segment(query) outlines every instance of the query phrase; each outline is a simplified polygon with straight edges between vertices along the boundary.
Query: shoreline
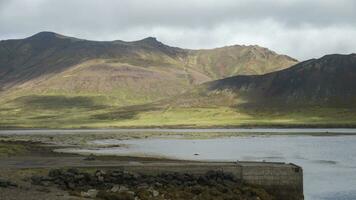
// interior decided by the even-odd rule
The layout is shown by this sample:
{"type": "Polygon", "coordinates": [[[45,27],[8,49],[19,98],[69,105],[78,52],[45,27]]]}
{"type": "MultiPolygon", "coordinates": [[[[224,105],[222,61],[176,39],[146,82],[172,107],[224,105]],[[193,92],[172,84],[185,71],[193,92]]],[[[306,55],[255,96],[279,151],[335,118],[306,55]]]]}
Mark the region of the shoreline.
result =
{"type": "Polygon", "coordinates": [[[45,127],[47,126],[39,127],[13,126],[2,126],[0,123],[0,131],[3,130],[90,130],[95,129],[99,130],[116,129],[125,129],[129,130],[136,129],[269,129],[267,128],[274,129],[294,129],[292,128],[299,129],[305,128],[324,129],[347,129],[356,128],[356,124],[272,124],[268,125],[260,124],[262,125],[257,124],[235,125],[200,126],[192,125],[163,125],[141,126],[106,126],[108,127],[92,126],[66,127],[60,127],[62,126],[54,127],[45,127]]]}
{"type": "Polygon", "coordinates": [[[356,128],[236,128],[222,129],[224,128],[204,129],[150,129],[129,129],[108,128],[104,129],[8,129],[0,130],[0,139],[13,139],[17,137],[29,137],[27,138],[39,136],[63,136],[61,137],[79,135],[88,137],[89,138],[104,137],[105,135],[109,138],[122,139],[135,139],[144,138],[165,137],[178,136],[186,138],[197,139],[201,138],[204,139],[222,137],[259,136],[333,136],[351,136],[356,135],[356,128]]]}
{"type": "MultiPolygon", "coordinates": [[[[298,166],[291,164],[272,162],[222,162],[200,161],[173,160],[161,158],[117,156],[105,156],[95,155],[87,156],[68,153],[61,153],[53,152],[54,147],[44,143],[24,141],[0,141],[0,145],[11,150],[11,145],[19,149],[18,145],[23,146],[23,152],[19,151],[14,154],[2,157],[0,153],[0,183],[6,186],[0,186],[0,199],[9,200],[15,197],[18,199],[23,199],[27,196],[32,196],[35,200],[56,199],[81,199],[86,192],[91,190],[102,191],[108,191],[115,186],[116,182],[111,182],[113,177],[104,177],[104,180],[108,187],[103,189],[100,181],[93,186],[92,181],[88,182],[78,182],[69,174],[73,172],[78,173],[72,176],[77,177],[88,172],[95,172],[94,177],[89,179],[93,181],[99,170],[103,175],[112,173],[109,171],[117,170],[114,172],[132,176],[126,182],[122,183],[120,178],[120,184],[136,192],[138,188],[130,186],[133,177],[137,178],[140,182],[145,180],[144,177],[152,177],[147,181],[148,186],[153,187],[161,192],[166,191],[166,188],[157,187],[156,182],[151,186],[152,178],[162,182],[162,176],[167,177],[177,176],[177,180],[173,179],[171,189],[177,190],[181,194],[185,194],[187,189],[191,188],[191,186],[181,187],[186,181],[176,185],[176,181],[182,181],[182,177],[198,177],[194,183],[193,187],[200,187],[206,184],[199,182],[201,176],[209,178],[212,174],[219,174],[219,180],[227,180],[228,185],[223,182],[215,186],[215,177],[209,185],[208,190],[219,188],[224,191],[232,186],[234,188],[253,188],[253,191],[263,191],[264,195],[256,195],[262,197],[272,194],[271,198],[263,198],[264,200],[275,199],[279,200],[286,199],[300,200],[303,196],[303,170],[298,166]],[[57,175],[56,180],[50,177],[51,172],[58,172],[60,171],[64,173],[57,175]],[[237,185],[231,185],[232,183],[228,178],[233,176],[236,177],[237,185]],[[262,169],[269,171],[267,176],[262,169]],[[57,182],[62,180],[65,175],[65,182],[57,182]],[[275,184],[274,180],[278,180],[278,184],[275,184]],[[66,181],[70,181],[71,185],[68,185],[66,181]]],[[[113,191],[108,194],[118,194],[113,191]]],[[[136,178],[132,184],[136,185],[136,178]]],[[[164,178],[165,183],[169,179],[164,178]]],[[[238,191],[236,195],[242,194],[238,191]]],[[[213,195],[210,199],[215,199],[213,195]]],[[[223,191],[221,195],[226,194],[223,191]]],[[[142,199],[148,200],[153,198],[142,199]]]]}

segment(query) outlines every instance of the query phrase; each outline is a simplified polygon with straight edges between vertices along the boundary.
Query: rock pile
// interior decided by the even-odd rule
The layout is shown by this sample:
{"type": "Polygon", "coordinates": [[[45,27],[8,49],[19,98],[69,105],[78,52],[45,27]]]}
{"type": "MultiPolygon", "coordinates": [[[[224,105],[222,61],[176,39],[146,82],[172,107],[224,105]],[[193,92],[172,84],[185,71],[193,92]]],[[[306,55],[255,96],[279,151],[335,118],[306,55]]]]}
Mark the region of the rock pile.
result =
{"type": "Polygon", "coordinates": [[[0,188],[16,187],[17,187],[17,184],[14,183],[10,181],[0,178],[0,188]]]}
{"type": "Polygon", "coordinates": [[[48,176],[44,177],[34,176],[31,178],[32,184],[46,186],[53,184],[57,185],[63,189],[70,190],[72,194],[88,198],[110,200],[161,200],[168,199],[173,200],[178,199],[217,200],[221,199],[242,200],[269,200],[273,198],[263,190],[245,186],[241,184],[239,180],[232,174],[219,171],[210,171],[202,175],[198,175],[183,173],[164,173],[156,175],[139,174],[120,170],[113,170],[109,171],[97,170],[91,174],[87,172],[81,172],[76,168],[66,170],[56,169],[50,170],[48,176]]]}

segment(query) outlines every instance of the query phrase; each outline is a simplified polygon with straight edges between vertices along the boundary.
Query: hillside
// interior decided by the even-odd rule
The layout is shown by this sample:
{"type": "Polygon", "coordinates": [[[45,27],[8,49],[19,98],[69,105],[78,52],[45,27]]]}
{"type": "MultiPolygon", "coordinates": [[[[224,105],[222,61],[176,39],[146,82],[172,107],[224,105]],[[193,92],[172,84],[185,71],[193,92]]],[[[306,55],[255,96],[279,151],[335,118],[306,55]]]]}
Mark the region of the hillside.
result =
{"type": "Polygon", "coordinates": [[[350,55],[328,55],[318,59],[314,59],[299,63],[287,69],[262,75],[242,75],[204,83],[187,92],[152,103],[139,104],[128,106],[115,106],[105,103],[105,99],[98,99],[88,96],[23,96],[8,102],[0,110],[2,127],[48,127],[52,128],[109,127],[230,127],[242,126],[315,127],[356,127],[356,110],[354,105],[356,93],[354,88],[356,72],[356,54],[350,55]]]}
{"type": "MultiPolygon", "coordinates": [[[[96,127],[119,126],[121,122],[129,123],[141,113],[160,112],[170,107],[166,102],[191,90],[201,83],[236,75],[253,75],[269,73],[278,70],[287,68],[298,61],[284,55],[279,55],[272,51],[258,46],[244,46],[236,45],[213,49],[199,50],[183,49],[166,45],[151,36],[140,41],[127,42],[118,40],[114,41],[92,41],[70,37],[50,32],[42,32],[24,39],[8,40],[0,41],[0,127],[96,127]]],[[[154,117],[148,121],[139,125],[158,125],[154,117]]],[[[172,118],[172,124],[182,123],[172,118]]]]}
{"type": "Polygon", "coordinates": [[[355,104],[356,96],[356,65],[356,53],[349,55],[328,55],[318,59],[314,59],[302,62],[287,69],[263,75],[247,76],[237,76],[219,80],[203,84],[205,93],[217,92],[222,91],[229,92],[235,95],[239,98],[242,98],[249,103],[257,105],[269,105],[274,104],[279,106],[286,105],[305,105],[332,106],[351,106],[355,104]]]}
{"type": "MultiPolygon", "coordinates": [[[[218,124],[222,126],[288,126],[347,127],[356,125],[356,90],[354,86],[356,85],[356,54],[349,55],[328,55],[318,59],[314,59],[302,62],[287,69],[262,75],[242,75],[223,79],[205,83],[188,92],[181,96],[175,98],[171,101],[166,103],[174,112],[187,113],[186,117],[193,116],[188,121],[192,124],[204,124],[207,126],[214,126],[218,124]]],[[[165,113],[165,115],[175,116],[173,112],[165,113]]]]}
{"type": "Polygon", "coordinates": [[[50,32],[41,32],[25,39],[0,41],[0,91],[7,94],[1,97],[12,97],[28,95],[84,95],[107,96],[115,100],[115,104],[128,105],[153,101],[178,94],[200,83],[239,74],[262,74],[288,67],[298,62],[290,57],[277,54],[265,48],[254,46],[234,46],[208,50],[187,50],[168,46],[151,37],[132,42],[116,41],[104,42],[84,40],[65,36],[50,32]]]}

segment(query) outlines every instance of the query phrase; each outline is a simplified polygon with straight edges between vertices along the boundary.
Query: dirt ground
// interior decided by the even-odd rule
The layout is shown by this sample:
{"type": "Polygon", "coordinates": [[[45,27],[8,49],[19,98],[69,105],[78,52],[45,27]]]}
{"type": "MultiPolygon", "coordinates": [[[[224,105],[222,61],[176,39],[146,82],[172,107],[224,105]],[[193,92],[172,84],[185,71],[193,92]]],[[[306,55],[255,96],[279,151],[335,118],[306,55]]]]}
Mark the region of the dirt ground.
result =
{"type": "MultiPolygon", "coordinates": [[[[206,172],[212,170],[218,169],[223,166],[229,168],[235,168],[235,163],[218,163],[171,160],[155,158],[123,157],[109,156],[81,155],[53,152],[56,146],[45,144],[39,142],[19,141],[0,141],[0,200],[67,200],[90,199],[117,200],[163,200],[167,199],[162,195],[169,195],[174,194],[173,198],[167,198],[171,200],[181,200],[185,197],[191,197],[198,200],[269,200],[273,198],[261,188],[252,188],[230,180],[225,181],[224,174],[212,179],[208,176],[204,175],[195,176],[193,172],[202,171],[206,172]],[[104,198],[92,197],[83,197],[82,193],[90,190],[76,191],[77,188],[67,185],[69,182],[61,182],[62,187],[54,182],[40,181],[41,184],[34,184],[33,177],[49,177],[50,171],[59,169],[65,171],[62,175],[57,177],[57,181],[68,181],[70,178],[70,184],[78,184],[74,177],[88,175],[98,170],[118,170],[121,172],[128,170],[134,173],[139,173],[143,172],[146,174],[152,171],[160,171],[167,168],[181,175],[177,175],[177,179],[164,178],[169,176],[159,176],[154,175],[151,178],[153,185],[148,184],[150,190],[157,185],[162,185],[155,188],[161,195],[154,198],[149,197],[143,199],[137,197],[139,189],[136,183],[131,184],[131,193],[136,193],[135,196],[130,193],[130,198],[122,197],[120,193],[114,193],[109,191],[116,187],[122,187],[122,185],[117,186],[115,181],[111,182],[105,179],[104,182],[98,183],[99,179],[95,175],[90,177],[89,180],[94,180],[96,185],[91,185],[92,181],[80,182],[87,189],[95,186],[99,186],[98,191],[104,194],[104,198]],[[201,194],[195,194],[191,187],[186,185],[187,181],[183,177],[187,176],[193,178],[194,185],[200,188],[201,194]],[[84,171],[79,173],[70,175],[65,170],[72,169],[84,171]],[[166,182],[167,179],[171,180],[166,187],[155,180],[166,182]],[[106,188],[104,190],[101,188],[103,183],[106,188]],[[204,180],[202,184],[199,180],[204,180]],[[228,194],[224,195],[227,190],[228,194]]],[[[138,183],[149,180],[143,176],[137,176],[142,178],[134,179],[138,183]]],[[[131,178],[125,181],[133,183],[131,178]]],[[[108,176],[109,180],[113,178],[108,176]]]]}

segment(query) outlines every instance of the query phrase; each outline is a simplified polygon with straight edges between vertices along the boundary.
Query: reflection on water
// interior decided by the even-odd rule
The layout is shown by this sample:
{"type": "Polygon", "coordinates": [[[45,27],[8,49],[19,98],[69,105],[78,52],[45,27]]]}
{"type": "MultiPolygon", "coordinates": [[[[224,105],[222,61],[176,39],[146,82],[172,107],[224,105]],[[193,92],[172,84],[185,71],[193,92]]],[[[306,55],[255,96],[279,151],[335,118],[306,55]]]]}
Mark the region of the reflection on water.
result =
{"type": "Polygon", "coordinates": [[[178,138],[166,139],[146,139],[119,141],[117,140],[108,140],[94,141],[94,143],[101,144],[128,144],[129,148],[120,147],[100,149],[94,151],[95,153],[131,155],[162,156],[181,159],[202,160],[211,160],[236,161],[234,160],[273,161],[292,162],[303,167],[304,171],[304,185],[305,195],[307,200],[352,200],[356,199],[356,136],[327,136],[323,137],[305,136],[273,136],[269,137],[242,137],[220,138],[201,140],[177,139],[178,138]]]}

